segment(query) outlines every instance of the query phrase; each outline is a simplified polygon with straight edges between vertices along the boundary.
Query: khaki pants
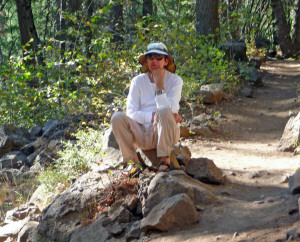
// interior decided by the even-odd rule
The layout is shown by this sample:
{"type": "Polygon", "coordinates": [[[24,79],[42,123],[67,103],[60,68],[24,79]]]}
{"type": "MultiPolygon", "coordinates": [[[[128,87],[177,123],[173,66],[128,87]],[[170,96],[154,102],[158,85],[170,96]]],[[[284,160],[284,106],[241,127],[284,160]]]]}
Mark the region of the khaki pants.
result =
{"type": "Polygon", "coordinates": [[[157,111],[155,119],[155,123],[149,127],[145,127],[139,124],[121,112],[116,112],[112,117],[111,121],[113,132],[118,143],[123,157],[123,161],[126,162],[133,159],[136,155],[136,148],[139,148],[143,150],[157,149],[157,157],[169,156],[171,152],[172,147],[177,143],[180,137],[179,129],[178,128],[173,114],[169,108],[165,108],[157,111]]]}

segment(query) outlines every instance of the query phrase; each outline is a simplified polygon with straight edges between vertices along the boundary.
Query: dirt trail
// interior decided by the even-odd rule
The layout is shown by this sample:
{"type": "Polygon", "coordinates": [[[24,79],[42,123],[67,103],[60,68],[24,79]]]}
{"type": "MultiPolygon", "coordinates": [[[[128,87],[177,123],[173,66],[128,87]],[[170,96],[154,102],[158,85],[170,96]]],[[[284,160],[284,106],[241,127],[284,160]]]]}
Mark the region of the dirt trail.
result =
{"type": "Polygon", "coordinates": [[[287,231],[300,226],[297,201],[298,195],[294,196],[290,194],[286,180],[300,165],[300,155],[295,156],[291,153],[277,152],[277,146],[289,117],[290,112],[298,113],[300,106],[297,102],[297,87],[300,83],[300,62],[295,62],[272,60],[262,66],[264,86],[256,88],[252,98],[243,98],[230,102],[225,102],[213,107],[214,111],[219,111],[224,115],[221,124],[224,133],[221,138],[209,139],[199,138],[195,141],[191,139],[184,142],[190,147],[193,157],[206,157],[213,160],[217,167],[221,168],[228,179],[224,186],[212,186],[212,190],[219,197],[219,202],[200,212],[201,221],[193,227],[177,232],[153,234],[150,240],[157,241],[275,241],[284,241],[287,231]]]}

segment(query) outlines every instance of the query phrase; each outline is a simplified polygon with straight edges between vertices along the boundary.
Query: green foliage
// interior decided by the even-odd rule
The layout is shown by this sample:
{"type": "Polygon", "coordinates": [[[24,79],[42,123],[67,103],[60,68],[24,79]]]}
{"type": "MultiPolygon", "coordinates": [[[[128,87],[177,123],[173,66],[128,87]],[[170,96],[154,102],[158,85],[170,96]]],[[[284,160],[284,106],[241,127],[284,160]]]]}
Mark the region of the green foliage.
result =
{"type": "Polygon", "coordinates": [[[215,83],[223,83],[226,85],[236,85],[238,81],[235,71],[235,66],[224,57],[225,53],[219,49],[217,44],[213,40],[213,36],[197,36],[195,29],[193,24],[189,23],[183,19],[177,22],[174,22],[171,28],[164,22],[158,24],[150,23],[147,29],[143,28],[143,23],[138,24],[136,43],[144,48],[139,52],[142,54],[146,45],[151,42],[157,41],[161,41],[165,42],[174,58],[177,69],[176,73],[184,79],[183,95],[189,98],[193,97],[193,92],[198,89],[204,84],[215,83]]]}
{"type": "Polygon", "coordinates": [[[191,99],[194,91],[206,83],[223,83],[229,86],[238,82],[235,72],[235,67],[225,58],[224,54],[212,40],[213,36],[207,37],[197,36],[194,25],[192,12],[193,4],[188,1],[182,1],[181,13],[176,7],[157,11],[156,18],[145,18],[133,25],[129,25],[123,43],[114,43],[112,34],[102,26],[108,23],[111,5],[106,5],[95,11],[93,15],[89,17],[84,10],[73,13],[62,12],[68,26],[68,28],[45,40],[43,48],[36,54],[42,56],[44,60],[43,64],[28,65],[28,61],[36,58],[34,53],[27,51],[27,57],[12,56],[9,62],[0,69],[0,74],[2,81],[0,88],[0,123],[11,123],[28,127],[37,124],[41,125],[50,118],[56,118],[60,119],[81,113],[90,112],[99,114],[99,122],[108,123],[112,112],[116,111],[118,107],[124,107],[126,100],[126,91],[130,84],[130,80],[139,73],[138,57],[143,54],[148,43],[155,41],[164,41],[169,48],[177,66],[177,74],[183,78],[184,82],[183,95],[191,99]],[[173,16],[179,16],[178,20],[170,20],[166,12],[173,16]],[[115,110],[111,110],[107,107],[112,105],[115,110]]]}
{"type": "Polygon", "coordinates": [[[60,158],[58,159],[47,168],[40,173],[38,177],[39,182],[45,185],[49,191],[53,192],[57,188],[59,184],[63,184],[67,185],[71,183],[71,178],[76,178],[85,173],[90,169],[92,164],[96,162],[96,156],[100,153],[102,146],[102,134],[100,131],[90,129],[87,131],[82,130],[75,134],[77,141],[75,145],[72,141],[64,142],[64,149],[61,151],[59,153],[60,158]]]}

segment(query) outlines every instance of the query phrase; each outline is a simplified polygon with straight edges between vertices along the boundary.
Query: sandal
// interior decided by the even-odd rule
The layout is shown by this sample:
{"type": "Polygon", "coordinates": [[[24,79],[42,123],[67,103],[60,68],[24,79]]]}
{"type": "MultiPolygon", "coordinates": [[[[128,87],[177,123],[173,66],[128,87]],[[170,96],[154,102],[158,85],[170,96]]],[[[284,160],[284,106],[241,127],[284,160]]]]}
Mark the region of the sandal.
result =
{"type": "Polygon", "coordinates": [[[170,165],[167,163],[163,161],[161,162],[160,162],[158,166],[159,168],[158,167],[158,172],[169,172],[170,170],[170,165]],[[168,168],[163,169],[159,169],[160,167],[161,166],[165,166],[168,168]]]}

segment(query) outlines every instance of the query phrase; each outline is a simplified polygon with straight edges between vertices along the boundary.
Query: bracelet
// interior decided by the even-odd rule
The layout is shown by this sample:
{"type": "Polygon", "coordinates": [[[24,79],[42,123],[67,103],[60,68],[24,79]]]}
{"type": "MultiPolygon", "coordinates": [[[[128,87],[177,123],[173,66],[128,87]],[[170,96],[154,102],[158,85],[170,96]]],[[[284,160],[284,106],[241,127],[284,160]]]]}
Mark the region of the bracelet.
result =
{"type": "Polygon", "coordinates": [[[158,95],[156,96],[166,93],[165,90],[161,89],[159,89],[155,91],[155,95],[158,95]]]}

